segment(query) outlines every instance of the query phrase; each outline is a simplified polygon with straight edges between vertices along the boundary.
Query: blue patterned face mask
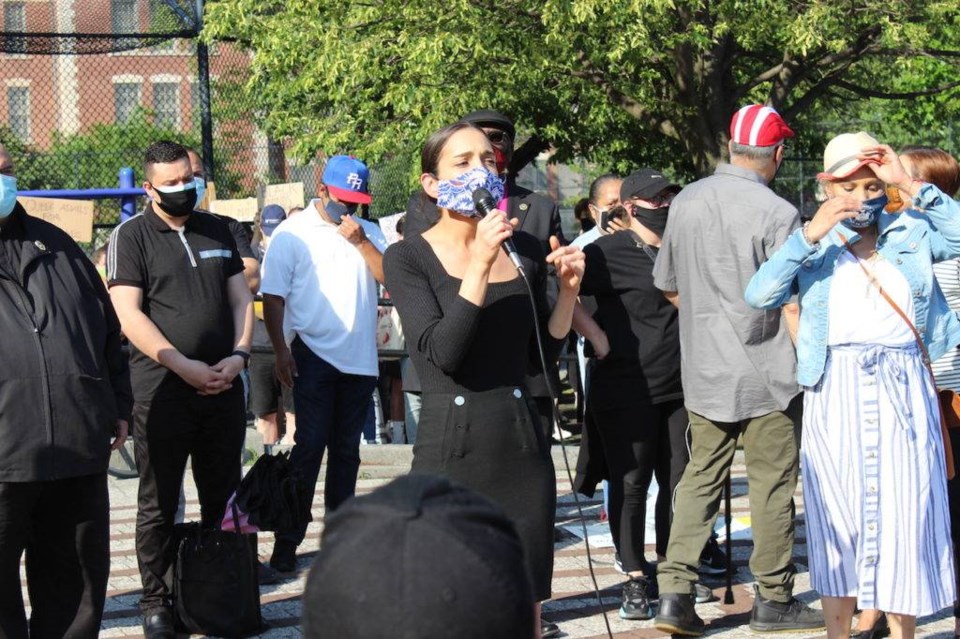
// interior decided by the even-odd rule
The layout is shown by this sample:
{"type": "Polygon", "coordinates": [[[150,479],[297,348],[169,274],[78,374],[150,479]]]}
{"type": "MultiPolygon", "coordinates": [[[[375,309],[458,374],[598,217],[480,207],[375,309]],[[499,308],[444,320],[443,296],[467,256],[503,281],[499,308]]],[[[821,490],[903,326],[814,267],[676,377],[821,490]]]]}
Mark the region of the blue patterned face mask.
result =
{"type": "Polygon", "coordinates": [[[7,175],[0,175],[0,219],[5,218],[10,215],[16,205],[17,191],[17,181],[15,177],[7,175]]]}
{"type": "Polygon", "coordinates": [[[889,201],[886,194],[882,195],[862,202],[859,214],[855,217],[842,220],[841,223],[849,229],[856,230],[866,228],[875,224],[889,201]]]}
{"type": "Polygon", "coordinates": [[[480,217],[476,210],[472,195],[477,189],[486,188],[490,193],[495,203],[502,199],[504,190],[503,183],[499,177],[484,166],[480,166],[469,170],[450,180],[440,180],[438,184],[438,191],[437,206],[470,217],[480,217]]]}

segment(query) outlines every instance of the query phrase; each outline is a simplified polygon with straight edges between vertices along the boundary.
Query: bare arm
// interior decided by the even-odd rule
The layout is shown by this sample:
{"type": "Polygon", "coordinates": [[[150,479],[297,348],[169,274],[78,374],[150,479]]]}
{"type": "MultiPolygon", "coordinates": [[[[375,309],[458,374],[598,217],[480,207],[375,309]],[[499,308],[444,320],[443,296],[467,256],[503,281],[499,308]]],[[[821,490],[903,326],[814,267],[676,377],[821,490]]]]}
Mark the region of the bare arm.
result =
{"type": "Polygon", "coordinates": [[[679,296],[677,291],[663,291],[663,293],[668,302],[669,302],[677,308],[679,309],[679,296]]]}
{"type": "Polygon", "coordinates": [[[556,339],[563,339],[569,334],[585,266],[585,259],[582,249],[570,246],[561,246],[558,238],[553,235],[550,239],[550,244],[552,251],[546,258],[547,262],[553,264],[560,284],[560,288],[557,301],[550,318],[548,325],[550,335],[556,339]]]}
{"type": "Polygon", "coordinates": [[[572,326],[575,331],[586,339],[592,344],[595,354],[598,359],[602,359],[608,355],[610,348],[608,339],[605,332],[587,311],[583,308],[582,304],[578,302],[573,310],[572,326]]]}
{"type": "Polygon", "coordinates": [[[117,285],[111,286],[110,293],[111,300],[119,318],[123,332],[131,343],[144,354],[176,374],[202,394],[216,394],[231,387],[230,381],[205,363],[188,358],[176,349],[142,310],[142,290],[137,286],[117,285]]]}
{"type": "Polygon", "coordinates": [[[287,387],[292,388],[297,374],[296,364],[285,338],[283,329],[285,310],[285,298],[270,294],[264,294],[264,322],[275,353],[276,363],[276,370],[278,378],[287,387]]]}
{"type": "Polygon", "coordinates": [[[243,273],[248,288],[252,295],[258,292],[260,285],[260,264],[255,258],[244,257],[242,260],[244,268],[243,273]]]}
{"type": "Polygon", "coordinates": [[[369,240],[365,239],[356,247],[358,249],[376,281],[381,284],[384,284],[383,255],[369,240]]]}
{"type": "Polygon", "coordinates": [[[784,304],[782,308],[782,315],[791,339],[791,340],[795,346],[797,342],[797,339],[800,311],[799,305],[795,303],[784,304]]]}

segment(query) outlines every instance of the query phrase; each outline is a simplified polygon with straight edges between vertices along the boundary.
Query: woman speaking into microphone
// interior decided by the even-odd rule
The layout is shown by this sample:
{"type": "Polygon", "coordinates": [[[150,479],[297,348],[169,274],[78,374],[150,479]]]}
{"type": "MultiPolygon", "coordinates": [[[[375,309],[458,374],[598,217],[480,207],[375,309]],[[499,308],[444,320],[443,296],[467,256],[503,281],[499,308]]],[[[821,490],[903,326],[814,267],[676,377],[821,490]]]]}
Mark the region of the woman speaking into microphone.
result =
{"type": "Polygon", "coordinates": [[[517,222],[498,209],[483,217],[476,214],[473,192],[485,187],[497,203],[503,192],[492,146],[483,131],[474,125],[461,122],[443,128],[431,135],[421,153],[421,186],[441,211],[438,222],[429,230],[391,246],[384,257],[386,284],[400,316],[410,356],[421,379],[423,400],[412,471],[444,475],[475,490],[501,506],[514,523],[522,540],[536,602],[550,598],[556,485],[550,449],[522,384],[530,363],[541,364],[533,308],[522,277],[501,246],[512,237],[532,290],[546,358],[555,359],[569,331],[584,266],[583,252],[573,247],[560,247],[556,238],[551,238],[552,253],[544,258],[538,240],[514,229],[517,222]],[[546,291],[546,263],[554,265],[560,289],[553,310],[548,307],[546,291]]]}

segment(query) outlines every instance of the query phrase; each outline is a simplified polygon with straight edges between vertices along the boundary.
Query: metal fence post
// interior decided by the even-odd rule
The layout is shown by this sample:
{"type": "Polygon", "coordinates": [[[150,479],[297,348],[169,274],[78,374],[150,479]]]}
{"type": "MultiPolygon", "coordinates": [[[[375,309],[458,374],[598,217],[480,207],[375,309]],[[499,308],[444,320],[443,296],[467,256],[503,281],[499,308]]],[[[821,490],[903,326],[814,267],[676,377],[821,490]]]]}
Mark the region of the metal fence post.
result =
{"type": "Polygon", "coordinates": [[[203,26],[203,16],[204,4],[203,0],[196,0],[196,23],[197,63],[199,87],[199,95],[201,119],[202,153],[205,177],[209,182],[216,182],[214,167],[213,128],[209,76],[209,54],[207,46],[200,37],[203,26]]]}
{"type": "MultiPolygon", "coordinates": [[[[120,221],[122,222],[136,215],[136,196],[123,196],[120,198],[121,206],[121,212],[120,221]]],[[[122,167],[119,172],[119,188],[135,188],[134,177],[134,170],[129,167],[122,167]]]]}

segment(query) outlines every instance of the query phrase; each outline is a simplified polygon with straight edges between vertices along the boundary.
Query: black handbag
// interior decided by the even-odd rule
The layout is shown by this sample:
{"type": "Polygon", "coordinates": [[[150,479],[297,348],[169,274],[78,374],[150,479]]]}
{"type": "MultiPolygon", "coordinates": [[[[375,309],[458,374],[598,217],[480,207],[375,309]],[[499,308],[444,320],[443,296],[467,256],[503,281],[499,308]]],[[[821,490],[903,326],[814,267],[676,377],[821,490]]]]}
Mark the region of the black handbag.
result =
{"type": "Polygon", "coordinates": [[[233,515],[236,532],[202,528],[199,523],[180,524],[175,527],[176,557],[174,568],[174,611],[179,631],[232,638],[256,635],[264,630],[261,615],[258,571],[259,565],[256,534],[240,533],[238,512],[234,505],[233,515]]]}

